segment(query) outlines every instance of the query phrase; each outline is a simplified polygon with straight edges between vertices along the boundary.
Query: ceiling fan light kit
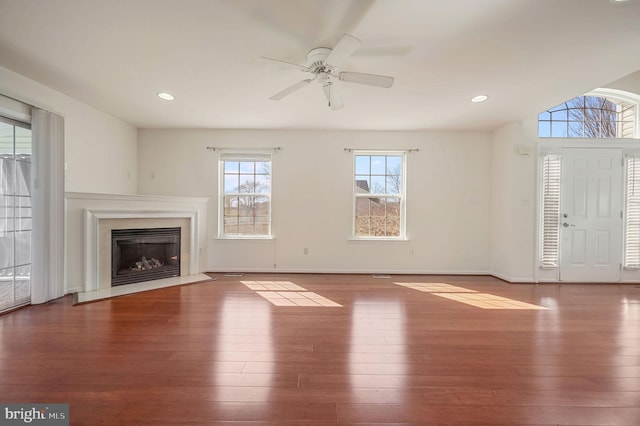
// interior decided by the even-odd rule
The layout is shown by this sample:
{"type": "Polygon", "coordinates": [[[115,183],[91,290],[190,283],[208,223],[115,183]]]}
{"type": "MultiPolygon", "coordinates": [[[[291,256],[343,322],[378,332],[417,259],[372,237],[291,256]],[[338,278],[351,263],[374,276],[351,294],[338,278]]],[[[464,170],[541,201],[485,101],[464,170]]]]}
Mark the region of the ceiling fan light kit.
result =
{"type": "Polygon", "coordinates": [[[351,35],[345,33],[333,49],[322,47],[311,49],[307,55],[307,65],[305,66],[267,57],[262,58],[298,68],[302,71],[311,73],[313,77],[298,82],[271,96],[270,100],[279,100],[303,88],[313,81],[318,81],[321,85],[327,99],[329,107],[333,110],[341,109],[344,105],[334,83],[334,79],[350,83],[354,83],[384,88],[390,88],[394,82],[394,78],[389,76],[338,70],[355,51],[362,41],[351,35]]]}

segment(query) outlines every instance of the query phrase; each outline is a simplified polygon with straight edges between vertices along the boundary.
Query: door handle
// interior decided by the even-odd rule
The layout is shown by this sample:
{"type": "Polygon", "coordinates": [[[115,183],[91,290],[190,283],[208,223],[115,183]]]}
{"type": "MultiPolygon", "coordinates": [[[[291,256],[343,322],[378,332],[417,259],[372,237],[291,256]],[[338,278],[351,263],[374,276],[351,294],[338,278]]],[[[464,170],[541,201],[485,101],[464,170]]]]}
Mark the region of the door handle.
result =
{"type": "Polygon", "coordinates": [[[572,226],[570,227],[575,227],[575,225],[567,223],[568,222],[564,222],[563,225],[563,227],[567,227],[572,226]]]}

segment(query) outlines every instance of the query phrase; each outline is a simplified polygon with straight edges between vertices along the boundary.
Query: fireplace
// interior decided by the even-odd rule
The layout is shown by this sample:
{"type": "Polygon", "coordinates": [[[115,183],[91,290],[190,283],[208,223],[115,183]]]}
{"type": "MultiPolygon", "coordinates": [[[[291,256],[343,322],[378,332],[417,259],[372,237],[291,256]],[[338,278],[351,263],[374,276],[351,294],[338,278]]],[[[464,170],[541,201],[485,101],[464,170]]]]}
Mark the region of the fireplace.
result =
{"type": "Polygon", "coordinates": [[[111,230],[112,251],[111,284],[113,286],[180,276],[181,227],[168,228],[116,229],[111,230]]]}

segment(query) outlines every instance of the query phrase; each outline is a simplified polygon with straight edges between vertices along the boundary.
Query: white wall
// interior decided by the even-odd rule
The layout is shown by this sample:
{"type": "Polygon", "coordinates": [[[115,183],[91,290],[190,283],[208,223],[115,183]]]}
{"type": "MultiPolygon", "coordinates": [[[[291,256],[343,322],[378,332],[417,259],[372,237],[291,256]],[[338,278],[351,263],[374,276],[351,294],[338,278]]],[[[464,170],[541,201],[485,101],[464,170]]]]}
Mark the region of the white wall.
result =
{"type": "Polygon", "coordinates": [[[530,127],[525,123],[510,123],[492,132],[491,152],[492,170],[491,182],[492,204],[491,231],[491,273],[510,282],[535,282],[534,272],[536,239],[536,177],[537,153],[535,142],[530,135],[530,127]]]}
{"type": "Polygon", "coordinates": [[[139,194],[147,194],[210,197],[208,220],[209,237],[207,270],[212,271],[234,270],[245,271],[470,273],[490,273],[491,151],[490,134],[482,132],[402,132],[205,130],[139,130],[139,194]],[[345,147],[360,149],[396,149],[418,148],[419,152],[408,154],[407,213],[408,242],[374,242],[350,241],[352,201],[352,154],[344,151],[345,147]],[[216,238],[217,222],[218,151],[206,150],[207,146],[217,147],[282,148],[273,155],[273,240],[220,240],[216,238]],[[303,255],[303,248],[308,248],[309,254],[303,255]]]}
{"type": "Polygon", "coordinates": [[[137,189],[137,131],[135,127],[125,122],[0,66],[0,93],[34,106],[60,114],[65,118],[65,158],[66,168],[65,189],[69,191],[103,193],[134,194],[137,189]]]}

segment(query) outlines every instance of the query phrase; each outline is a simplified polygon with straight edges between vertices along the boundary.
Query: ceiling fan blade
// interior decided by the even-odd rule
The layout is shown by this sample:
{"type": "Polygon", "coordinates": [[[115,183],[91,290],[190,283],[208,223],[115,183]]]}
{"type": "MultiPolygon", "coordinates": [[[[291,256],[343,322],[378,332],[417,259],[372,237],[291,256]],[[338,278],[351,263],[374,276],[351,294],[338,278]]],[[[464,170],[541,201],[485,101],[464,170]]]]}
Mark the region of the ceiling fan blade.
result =
{"type": "Polygon", "coordinates": [[[340,109],[344,107],[342,100],[339,96],[335,87],[330,83],[323,85],[323,90],[328,101],[330,108],[335,111],[340,109]]]}
{"type": "Polygon", "coordinates": [[[312,79],[306,79],[301,81],[300,81],[289,87],[281,91],[270,97],[271,100],[279,100],[304,87],[310,83],[311,83],[312,79]]]}
{"type": "Polygon", "coordinates": [[[361,41],[357,38],[353,36],[348,34],[344,34],[330,53],[325,60],[325,62],[333,67],[338,68],[344,63],[349,56],[351,56],[360,45],[361,41]]]}
{"type": "Polygon", "coordinates": [[[394,77],[362,73],[352,72],[340,72],[337,77],[342,81],[361,84],[385,88],[389,88],[393,85],[394,81],[394,77]]]}
{"type": "Polygon", "coordinates": [[[290,66],[292,66],[298,68],[303,71],[309,71],[309,68],[305,66],[285,61],[268,57],[261,56],[260,59],[276,62],[290,66]]]}

